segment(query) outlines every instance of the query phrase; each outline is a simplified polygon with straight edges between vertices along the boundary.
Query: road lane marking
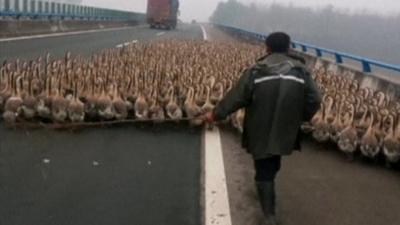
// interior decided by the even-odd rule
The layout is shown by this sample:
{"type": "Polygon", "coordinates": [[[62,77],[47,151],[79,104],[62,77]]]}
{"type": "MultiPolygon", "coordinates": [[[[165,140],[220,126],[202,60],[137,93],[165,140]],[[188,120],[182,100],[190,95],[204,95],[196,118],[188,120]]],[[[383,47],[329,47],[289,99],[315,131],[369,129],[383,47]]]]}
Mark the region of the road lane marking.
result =
{"type": "Polygon", "coordinates": [[[230,209],[227,186],[226,181],[225,168],[223,158],[222,146],[220,137],[220,133],[217,127],[212,131],[206,131],[205,136],[205,219],[206,225],[212,225],[216,224],[227,225],[232,225],[230,209]]]}
{"type": "Polygon", "coordinates": [[[47,34],[37,35],[26,36],[18,37],[6,38],[0,39],[0,42],[7,42],[24,40],[37,39],[43,38],[56,37],[74,35],[85,34],[92,33],[103,32],[112,31],[125,30],[133,28],[137,28],[146,27],[143,25],[139,26],[137,26],[113,28],[102,29],[98,29],[83,31],[66,32],[58,33],[47,34]]]}
{"type": "Polygon", "coordinates": [[[160,32],[155,35],[160,36],[161,36],[165,34],[165,32],[160,32]]]}
{"type": "Polygon", "coordinates": [[[120,43],[122,44],[116,45],[116,48],[121,48],[125,46],[129,46],[130,44],[134,44],[138,42],[139,41],[135,40],[131,42],[120,43]]]}
{"type": "Polygon", "coordinates": [[[202,31],[203,37],[204,40],[208,40],[208,36],[206,30],[203,25],[200,25],[202,31]]]}

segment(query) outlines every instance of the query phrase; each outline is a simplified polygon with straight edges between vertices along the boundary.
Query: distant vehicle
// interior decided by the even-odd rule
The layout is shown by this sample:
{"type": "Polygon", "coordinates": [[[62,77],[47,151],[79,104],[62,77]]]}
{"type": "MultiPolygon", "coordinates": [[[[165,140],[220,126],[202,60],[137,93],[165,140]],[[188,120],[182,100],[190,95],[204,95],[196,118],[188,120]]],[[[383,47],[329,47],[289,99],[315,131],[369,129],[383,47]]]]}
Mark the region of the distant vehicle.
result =
{"type": "Polygon", "coordinates": [[[151,28],[174,29],[176,28],[178,19],[179,4],[179,0],[148,0],[147,11],[147,21],[151,28]]]}
{"type": "Polygon", "coordinates": [[[197,24],[197,21],[196,20],[192,20],[192,24],[197,24]]]}

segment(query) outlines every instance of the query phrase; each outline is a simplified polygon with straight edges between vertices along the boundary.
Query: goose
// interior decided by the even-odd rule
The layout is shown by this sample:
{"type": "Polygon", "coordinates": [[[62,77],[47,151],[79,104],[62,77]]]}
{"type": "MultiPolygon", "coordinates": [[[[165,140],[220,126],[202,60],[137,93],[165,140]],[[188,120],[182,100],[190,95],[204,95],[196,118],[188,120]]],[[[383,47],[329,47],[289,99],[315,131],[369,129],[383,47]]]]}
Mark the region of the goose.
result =
{"type": "Polygon", "coordinates": [[[37,99],[33,94],[32,83],[33,78],[29,78],[28,83],[28,89],[27,94],[23,99],[22,114],[24,118],[29,120],[33,119],[36,115],[37,99]]]}
{"type": "Polygon", "coordinates": [[[338,141],[337,143],[340,150],[342,151],[352,160],[354,156],[355,151],[357,150],[358,140],[358,135],[356,127],[355,129],[354,121],[355,109],[353,105],[350,105],[350,108],[349,117],[345,124],[346,126],[344,130],[339,133],[338,137],[338,141]]]}
{"type": "Polygon", "coordinates": [[[143,91],[140,91],[136,100],[135,105],[134,103],[135,115],[136,119],[140,120],[144,120],[148,119],[149,109],[149,107],[146,99],[143,93],[143,91]]]}
{"type": "Polygon", "coordinates": [[[199,106],[203,106],[205,104],[207,97],[205,91],[206,93],[206,89],[205,85],[198,85],[196,89],[198,90],[193,92],[197,92],[196,93],[194,97],[194,102],[199,106]]]}
{"type": "Polygon", "coordinates": [[[9,71],[11,70],[11,66],[10,64],[6,64],[6,66],[0,68],[0,112],[3,112],[4,108],[4,106],[9,97],[11,97],[12,93],[13,79],[12,81],[13,72],[9,71]]]}
{"type": "Polygon", "coordinates": [[[345,126],[342,122],[341,116],[342,116],[344,105],[344,103],[339,103],[340,105],[338,110],[336,113],[335,118],[330,127],[330,138],[333,142],[337,143],[339,134],[345,127],[345,126]]]}
{"type": "Polygon", "coordinates": [[[114,111],[116,120],[123,120],[127,118],[128,116],[128,107],[126,103],[127,102],[123,100],[120,93],[119,94],[118,88],[116,84],[114,84],[113,87],[113,97],[112,104],[114,111]]]}
{"type": "Polygon", "coordinates": [[[232,121],[232,126],[237,129],[240,133],[243,133],[243,128],[245,115],[245,111],[244,109],[240,109],[240,110],[233,114],[232,121]]]}
{"type": "Polygon", "coordinates": [[[11,79],[13,80],[12,83],[13,84],[12,91],[12,95],[7,100],[4,107],[3,119],[8,125],[12,125],[16,123],[17,118],[20,116],[22,108],[23,102],[23,100],[20,93],[20,89],[22,85],[22,78],[21,76],[17,76],[13,74],[11,79]]]}
{"type": "Polygon", "coordinates": [[[329,96],[326,101],[327,106],[324,111],[323,114],[322,118],[316,122],[316,123],[314,126],[314,131],[312,132],[312,136],[319,142],[324,142],[328,141],[330,137],[329,128],[329,119],[330,114],[333,104],[333,98],[329,96]]]}
{"type": "MultiPolygon", "coordinates": [[[[73,98],[68,107],[67,111],[69,120],[74,123],[79,123],[84,121],[85,117],[85,107],[84,103],[81,102],[79,98],[79,91],[78,84],[79,83],[75,82],[74,87],[74,91],[73,98]]],[[[81,74],[81,70],[78,69],[77,74],[79,75],[81,74]]]]}
{"type": "Polygon", "coordinates": [[[393,163],[396,163],[400,161],[400,118],[398,118],[397,126],[395,127],[394,119],[394,115],[389,115],[389,120],[391,125],[388,133],[383,141],[383,152],[385,156],[387,164],[389,165],[393,163]]]}
{"type": "Polygon", "coordinates": [[[172,89],[170,89],[169,94],[169,101],[167,105],[166,106],[166,113],[168,117],[169,118],[173,120],[180,121],[178,120],[182,119],[183,115],[182,109],[178,106],[176,99],[176,97],[174,94],[174,90],[172,89]]]}
{"type": "Polygon", "coordinates": [[[157,92],[158,91],[154,90],[153,97],[153,101],[149,109],[150,120],[151,119],[157,123],[161,122],[165,120],[165,115],[164,110],[160,105],[158,99],[157,92]]]}
{"type": "Polygon", "coordinates": [[[374,126],[374,121],[375,117],[373,113],[371,111],[370,114],[370,123],[368,128],[366,132],[363,136],[360,142],[360,148],[361,152],[365,157],[373,159],[377,156],[380,150],[379,142],[376,136],[375,130],[373,124],[374,126]]]}
{"type": "Polygon", "coordinates": [[[184,104],[185,113],[186,113],[188,119],[190,119],[190,124],[194,126],[198,126],[202,124],[204,122],[203,121],[200,117],[202,114],[202,109],[195,103],[194,96],[194,90],[191,86],[188,91],[187,98],[184,104]]]}
{"type": "Polygon", "coordinates": [[[102,120],[112,120],[115,116],[115,114],[112,101],[110,96],[106,93],[106,88],[107,84],[106,81],[102,81],[101,84],[101,95],[97,98],[96,105],[97,113],[102,120]]]}
{"type": "Polygon", "coordinates": [[[310,122],[306,122],[301,125],[301,129],[304,133],[308,134],[313,132],[315,128],[316,125],[322,121],[323,121],[323,117],[324,107],[325,109],[324,104],[321,104],[320,109],[313,117],[310,122]]]}
{"type": "Polygon", "coordinates": [[[61,77],[59,77],[58,80],[58,87],[55,92],[55,94],[52,98],[51,109],[52,118],[55,122],[62,123],[68,118],[68,114],[67,110],[70,103],[70,101],[63,96],[61,87],[62,87],[61,77]]]}
{"type": "MultiPolygon", "coordinates": [[[[209,86],[206,86],[206,100],[204,104],[201,108],[201,111],[203,115],[213,112],[213,110],[215,106],[212,104],[210,99],[211,91],[209,86]]],[[[213,129],[213,124],[207,124],[208,129],[213,129]]]]}
{"type": "Polygon", "coordinates": [[[37,98],[38,99],[37,104],[36,110],[38,114],[38,116],[42,119],[48,120],[51,119],[51,113],[52,93],[52,79],[51,77],[47,77],[45,80],[45,87],[42,92],[37,98]]]}
{"type": "Polygon", "coordinates": [[[85,93],[82,99],[82,101],[84,104],[85,118],[91,121],[94,121],[98,119],[98,117],[97,100],[99,96],[97,96],[98,92],[99,92],[97,87],[102,85],[98,85],[96,84],[101,84],[101,80],[97,78],[97,70],[94,68],[89,68],[87,71],[87,79],[84,79],[84,86],[86,86],[86,89],[82,89],[85,93]]]}
{"type": "Polygon", "coordinates": [[[223,84],[220,82],[216,84],[211,93],[210,100],[213,105],[215,105],[220,102],[223,98],[224,95],[223,84]]]}
{"type": "Polygon", "coordinates": [[[202,113],[205,114],[213,111],[214,107],[215,107],[211,102],[210,97],[211,91],[209,86],[206,86],[206,98],[205,102],[201,108],[202,113]]]}

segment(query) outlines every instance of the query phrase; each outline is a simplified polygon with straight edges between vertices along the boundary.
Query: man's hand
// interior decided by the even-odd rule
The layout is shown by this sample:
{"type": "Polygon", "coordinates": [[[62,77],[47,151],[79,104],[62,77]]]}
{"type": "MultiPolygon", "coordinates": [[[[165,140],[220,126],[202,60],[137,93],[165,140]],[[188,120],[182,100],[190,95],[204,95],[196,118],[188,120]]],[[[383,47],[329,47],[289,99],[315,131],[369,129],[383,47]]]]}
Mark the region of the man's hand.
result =
{"type": "Polygon", "coordinates": [[[210,124],[215,123],[215,118],[213,113],[211,112],[207,113],[204,115],[204,120],[205,122],[210,124]]]}

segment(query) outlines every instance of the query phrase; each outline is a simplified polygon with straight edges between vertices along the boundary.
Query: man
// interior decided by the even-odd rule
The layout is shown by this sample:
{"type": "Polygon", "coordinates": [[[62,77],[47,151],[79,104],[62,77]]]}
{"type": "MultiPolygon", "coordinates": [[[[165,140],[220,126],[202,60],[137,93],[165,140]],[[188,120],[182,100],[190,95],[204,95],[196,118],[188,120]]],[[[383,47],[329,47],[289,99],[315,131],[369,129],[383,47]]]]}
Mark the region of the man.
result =
{"type": "Polygon", "coordinates": [[[321,102],[321,94],[306,68],[304,59],[290,54],[290,37],[284,33],[279,32],[269,35],[266,40],[267,55],[258,60],[255,65],[245,71],[236,85],[216,107],[212,113],[206,115],[206,120],[210,123],[224,119],[230,114],[241,108],[246,108],[242,141],[243,146],[253,156],[256,173],[255,179],[261,204],[265,217],[263,224],[276,225],[275,212],[275,178],[281,166],[281,157],[289,155],[296,149],[300,150],[299,139],[301,123],[310,120],[318,110],[321,102]]]}

